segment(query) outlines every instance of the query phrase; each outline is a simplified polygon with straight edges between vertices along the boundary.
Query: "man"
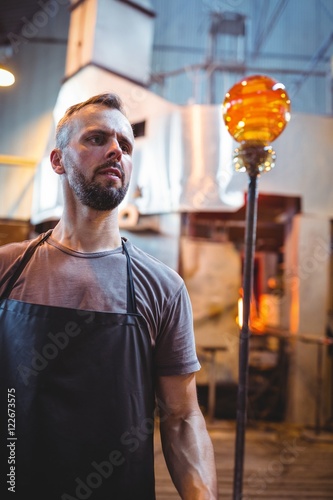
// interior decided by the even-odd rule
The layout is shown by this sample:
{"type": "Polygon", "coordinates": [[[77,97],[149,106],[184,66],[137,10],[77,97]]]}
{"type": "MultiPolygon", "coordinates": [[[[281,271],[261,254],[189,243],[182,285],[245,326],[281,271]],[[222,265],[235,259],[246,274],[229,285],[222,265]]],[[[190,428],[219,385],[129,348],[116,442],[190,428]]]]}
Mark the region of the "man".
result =
{"type": "Polygon", "coordinates": [[[50,156],[53,169],[60,176],[63,192],[63,215],[54,229],[31,241],[6,245],[0,249],[1,304],[0,327],[2,342],[1,365],[3,380],[15,406],[15,430],[11,435],[6,421],[4,432],[15,450],[14,470],[6,462],[6,470],[12,474],[18,499],[53,500],[91,499],[96,500],[154,500],[153,442],[154,412],[157,405],[164,456],[173,481],[182,499],[189,500],[217,499],[217,490],[213,448],[196,397],[195,371],[199,369],[193,338],[191,307],[184,283],[179,275],[119,236],[117,207],[126,194],[131,175],[134,140],[132,129],[124,113],[119,97],[113,94],[102,94],[69,108],[57,127],[56,146],[50,156]]]}

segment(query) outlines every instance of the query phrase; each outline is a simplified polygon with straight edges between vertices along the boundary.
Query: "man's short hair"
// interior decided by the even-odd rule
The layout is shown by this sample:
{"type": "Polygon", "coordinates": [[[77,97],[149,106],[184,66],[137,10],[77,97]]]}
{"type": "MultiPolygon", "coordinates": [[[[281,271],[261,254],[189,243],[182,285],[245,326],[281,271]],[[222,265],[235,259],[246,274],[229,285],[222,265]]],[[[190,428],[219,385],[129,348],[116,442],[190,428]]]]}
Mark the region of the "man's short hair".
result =
{"type": "Polygon", "coordinates": [[[63,116],[58,123],[56,130],[56,147],[60,149],[64,149],[68,145],[70,137],[69,126],[72,116],[85,107],[89,105],[100,104],[98,105],[109,107],[109,108],[118,110],[126,116],[122,100],[117,94],[113,93],[104,93],[93,96],[85,101],[78,103],[73,105],[68,108],[63,116]]]}

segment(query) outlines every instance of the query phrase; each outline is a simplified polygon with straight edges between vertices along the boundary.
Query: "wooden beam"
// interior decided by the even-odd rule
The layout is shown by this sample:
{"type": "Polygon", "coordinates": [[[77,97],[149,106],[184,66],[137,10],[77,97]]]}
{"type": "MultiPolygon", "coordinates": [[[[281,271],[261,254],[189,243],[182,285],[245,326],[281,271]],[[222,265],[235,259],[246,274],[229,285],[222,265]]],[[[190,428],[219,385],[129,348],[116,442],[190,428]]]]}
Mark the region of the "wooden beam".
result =
{"type": "Polygon", "coordinates": [[[0,153],[0,167],[1,165],[10,166],[17,166],[22,167],[35,168],[39,160],[35,159],[22,157],[9,155],[1,155],[0,153]]]}

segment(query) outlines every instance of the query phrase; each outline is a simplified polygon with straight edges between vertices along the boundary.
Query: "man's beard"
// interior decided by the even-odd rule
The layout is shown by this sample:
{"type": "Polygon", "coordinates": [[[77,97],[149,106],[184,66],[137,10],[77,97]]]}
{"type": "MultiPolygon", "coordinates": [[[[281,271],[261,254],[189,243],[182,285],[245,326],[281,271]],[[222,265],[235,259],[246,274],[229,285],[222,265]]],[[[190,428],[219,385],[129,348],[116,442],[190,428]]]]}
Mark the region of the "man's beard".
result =
{"type": "MultiPolygon", "coordinates": [[[[76,195],[83,205],[84,205],[99,211],[109,211],[115,209],[124,199],[128,189],[128,184],[121,186],[123,187],[117,188],[112,186],[112,179],[104,185],[102,185],[94,179],[92,181],[88,181],[85,177],[76,167],[72,165],[69,181],[71,187],[76,195]]],[[[117,163],[117,167],[121,174],[123,182],[124,176],[122,167],[117,163]]]]}

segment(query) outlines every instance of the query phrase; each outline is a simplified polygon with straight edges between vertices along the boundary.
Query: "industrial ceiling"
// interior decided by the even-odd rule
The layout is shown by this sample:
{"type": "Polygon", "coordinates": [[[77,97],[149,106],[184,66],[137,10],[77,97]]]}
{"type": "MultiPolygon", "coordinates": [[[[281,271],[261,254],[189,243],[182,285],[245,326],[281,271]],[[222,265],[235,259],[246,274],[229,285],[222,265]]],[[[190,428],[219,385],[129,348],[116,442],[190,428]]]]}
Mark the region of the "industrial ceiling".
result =
{"type": "Polygon", "coordinates": [[[35,0],[12,0],[9,2],[5,0],[2,0],[0,4],[0,46],[6,46],[10,44],[10,39],[8,35],[11,34],[19,35],[23,26],[27,23],[38,10],[40,10],[42,5],[48,2],[38,2],[35,0]]]}

